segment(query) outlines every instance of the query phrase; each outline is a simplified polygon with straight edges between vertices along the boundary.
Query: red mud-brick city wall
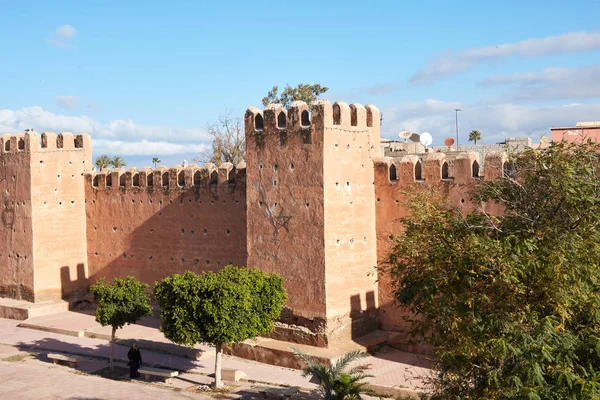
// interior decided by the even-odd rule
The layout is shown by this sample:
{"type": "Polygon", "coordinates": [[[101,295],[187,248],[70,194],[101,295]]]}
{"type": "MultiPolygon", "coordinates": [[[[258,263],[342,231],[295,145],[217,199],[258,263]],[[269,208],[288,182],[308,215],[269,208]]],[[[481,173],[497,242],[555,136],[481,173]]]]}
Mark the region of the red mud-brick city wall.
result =
{"type": "Polygon", "coordinates": [[[107,170],[86,176],[87,253],[91,278],[104,277],[110,279],[120,276],[132,275],[152,286],[156,282],[173,273],[213,271],[230,264],[246,265],[246,223],[245,168],[243,163],[234,168],[233,164],[225,163],[218,168],[211,163],[201,168],[195,166],[149,169],[107,170]]]}
{"type": "Polygon", "coordinates": [[[59,134],[45,133],[40,136],[33,132],[22,135],[4,136],[2,142],[3,151],[0,162],[0,185],[6,186],[3,194],[2,224],[0,234],[1,255],[0,281],[1,291],[11,297],[22,298],[36,302],[62,298],[79,288],[71,283],[78,276],[85,276],[87,272],[85,204],[84,191],[84,173],[91,169],[91,143],[88,135],[59,134]]]}
{"type": "Polygon", "coordinates": [[[411,186],[439,185],[455,205],[464,209],[483,206],[490,212],[502,212],[492,205],[473,205],[467,193],[478,179],[492,179],[502,174],[506,159],[505,153],[490,153],[486,158],[486,171],[480,171],[478,153],[462,153],[448,161],[443,153],[433,153],[422,159],[412,154],[398,161],[377,156],[380,148],[380,114],[375,106],[317,101],[311,109],[303,102],[294,102],[289,109],[272,104],[263,111],[250,107],[245,114],[246,163],[149,169],[107,170],[92,173],[91,140],[87,135],[31,133],[1,136],[0,173],[1,214],[0,237],[0,296],[38,302],[51,299],[75,299],[84,294],[96,279],[132,275],[151,285],[172,273],[214,271],[228,264],[243,265],[284,275],[289,299],[273,337],[324,347],[360,336],[376,328],[405,330],[401,317],[404,311],[395,305],[389,280],[377,276],[376,265],[385,261],[392,245],[390,236],[402,232],[401,218],[407,215],[403,190],[411,186]]]}

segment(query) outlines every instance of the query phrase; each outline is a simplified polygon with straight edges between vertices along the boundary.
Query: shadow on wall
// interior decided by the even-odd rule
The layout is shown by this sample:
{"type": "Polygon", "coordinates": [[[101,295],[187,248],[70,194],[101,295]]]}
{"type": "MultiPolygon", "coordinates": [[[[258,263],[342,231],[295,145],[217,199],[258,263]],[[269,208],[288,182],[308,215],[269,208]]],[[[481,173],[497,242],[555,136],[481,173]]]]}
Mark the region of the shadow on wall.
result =
{"type": "Polygon", "coordinates": [[[247,261],[246,238],[246,206],[245,191],[232,185],[223,187],[160,188],[154,189],[96,189],[86,188],[86,202],[88,245],[88,261],[91,283],[102,277],[109,279],[131,275],[148,284],[151,292],[155,283],[174,273],[215,271],[229,264],[245,265],[247,261]]]}
{"type": "Polygon", "coordinates": [[[61,299],[68,301],[75,299],[79,299],[85,296],[89,292],[89,287],[92,283],[90,278],[86,276],[85,265],[81,263],[78,263],[76,269],[76,276],[74,280],[71,280],[70,273],[70,268],[66,266],[61,267],[60,271],[61,289],[61,299]]]}
{"type": "MultiPolygon", "coordinates": [[[[360,293],[350,296],[350,304],[351,312],[350,310],[351,328],[351,339],[354,340],[359,338],[377,329],[377,311],[374,291],[368,291],[365,295],[366,308],[362,305],[360,293]]],[[[369,277],[365,277],[365,279],[372,279],[369,277]]]]}

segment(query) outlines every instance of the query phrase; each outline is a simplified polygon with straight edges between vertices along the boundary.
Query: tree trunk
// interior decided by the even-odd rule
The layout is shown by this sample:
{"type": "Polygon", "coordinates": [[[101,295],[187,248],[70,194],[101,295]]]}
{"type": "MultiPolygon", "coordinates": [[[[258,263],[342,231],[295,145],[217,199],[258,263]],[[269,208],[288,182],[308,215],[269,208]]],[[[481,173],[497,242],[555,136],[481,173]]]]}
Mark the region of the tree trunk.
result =
{"type": "Polygon", "coordinates": [[[216,347],[215,369],[215,388],[218,388],[223,386],[223,384],[221,378],[221,370],[222,348],[222,344],[217,342],[216,347]]]}
{"type": "Polygon", "coordinates": [[[113,372],[114,370],[114,347],[116,330],[118,330],[114,327],[113,326],[112,331],[110,345],[110,371],[113,372]]]}

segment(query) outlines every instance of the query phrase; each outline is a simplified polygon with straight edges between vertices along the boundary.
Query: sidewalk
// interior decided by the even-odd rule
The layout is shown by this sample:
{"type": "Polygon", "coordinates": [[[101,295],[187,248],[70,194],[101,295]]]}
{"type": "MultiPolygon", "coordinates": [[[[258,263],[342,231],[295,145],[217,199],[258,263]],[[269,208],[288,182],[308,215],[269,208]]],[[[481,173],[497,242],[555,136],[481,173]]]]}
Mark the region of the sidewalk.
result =
{"type": "MultiPolygon", "coordinates": [[[[0,319],[0,343],[24,350],[61,351],[67,353],[103,358],[109,358],[109,343],[104,338],[110,337],[110,332],[96,323],[92,313],[68,312],[44,317],[31,318],[24,323],[58,330],[69,335],[17,327],[22,321],[0,319]]],[[[136,325],[128,325],[116,333],[120,340],[129,342],[135,340],[141,343],[144,363],[194,374],[211,375],[214,371],[214,349],[209,346],[196,346],[193,352],[170,342],[157,330],[157,320],[147,319],[136,325]],[[164,350],[166,345],[191,353],[178,355],[168,354],[147,350],[155,348],[159,351],[164,350]]],[[[420,377],[430,373],[422,357],[389,348],[383,348],[376,355],[359,361],[371,365],[370,374],[376,376],[369,379],[370,386],[383,393],[407,395],[424,389],[420,377]]],[[[249,381],[296,387],[311,391],[317,386],[302,375],[301,371],[264,364],[231,356],[223,356],[223,368],[235,368],[245,372],[249,381]]],[[[115,345],[115,359],[125,361],[129,343],[125,345],[115,345]]]]}

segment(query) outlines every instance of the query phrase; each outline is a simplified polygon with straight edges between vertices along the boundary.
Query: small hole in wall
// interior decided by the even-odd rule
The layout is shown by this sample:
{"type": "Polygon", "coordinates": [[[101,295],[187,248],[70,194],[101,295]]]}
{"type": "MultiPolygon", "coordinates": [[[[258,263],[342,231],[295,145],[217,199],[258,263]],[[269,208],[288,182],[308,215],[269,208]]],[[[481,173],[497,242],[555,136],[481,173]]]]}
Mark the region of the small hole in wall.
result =
{"type": "Polygon", "coordinates": [[[125,260],[127,257],[126,253],[124,252],[122,255],[122,256],[125,260]]]}
{"type": "Polygon", "coordinates": [[[264,166],[263,165],[262,163],[259,163],[259,169],[262,170],[264,166]]]}
{"type": "Polygon", "coordinates": [[[150,233],[153,233],[153,229],[150,229],[150,233]]]}
{"type": "Polygon", "coordinates": [[[97,252],[95,252],[95,256],[98,256],[99,253],[97,252]]]}
{"type": "Polygon", "coordinates": [[[149,256],[149,260],[152,260],[153,258],[153,256],[149,256]]]}
{"type": "Polygon", "coordinates": [[[117,227],[113,227],[113,232],[116,232],[117,231],[117,227]]]}
{"type": "Polygon", "coordinates": [[[347,150],[350,150],[350,144],[347,144],[347,150]]]}
{"type": "Polygon", "coordinates": [[[336,143],[334,146],[337,148],[340,146],[336,143]]]}
{"type": "Polygon", "coordinates": [[[57,179],[60,179],[61,177],[60,173],[58,176],[57,174],[57,179]]]}
{"type": "Polygon", "coordinates": [[[171,262],[174,262],[174,258],[172,256],[170,259],[171,262]]]}
{"type": "Polygon", "coordinates": [[[346,182],[347,186],[350,186],[350,182],[348,181],[346,182]]]}
{"type": "Polygon", "coordinates": [[[76,178],[75,177],[75,175],[72,175],[72,179],[76,178]]]}
{"type": "Polygon", "coordinates": [[[62,206],[62,202],[59,202],[59,206],[62,206]]]}
{"type": "Polygon", "coordinates": [[[185,234],[185,230],[183,229],[181,229],[181,234],[184,235],[185,234]]]}
{"type": "Polygon", "coordinates": [[[294,171],[295,167],[294,163],[290,163],[290,170],[293,171],[294,171]]]}
{"type": "Polygon", "coordinates": [[[75,201],[71,201],[71,202],[72,207],[75,203],[75,201]]]}
{"type": "Polygon", "coordinates": [[[44,161],[42,160],[40,160],[40,164],[44,164],[44,161]]]}
{"type": "Polygon", "coordinates": [[[339,182],[337,182],[335,183],[336,187],[339,187],[339,182]]]}
{"type": "Polygon", "coordinates": [[[211,263],[209,262],[211,261],[207,260],[205,261],[207,265],[211,263]]]}
{"type": "Polygon", "coordinates": [[[273,168],[276,173],[278,170],[278,165],[276,164],[274,164],[273,168]]]}
{"type": "Polygon", "coordinates": [[[262,207],[263,206],[263,202],[261,201],[259,201],[259,207],[262,207]]]}
{"type": "Polygon", "coordinates": [[[229,236],[230,235],[230,231],[228,228],[226,231],[226,235],[229,236]]]}
{"type": "Polygon", "coordinates": [[[305,204],[306,208],[309,208],[310,206],[310,205],[308,202],[305,204]]]}
{"type": "Polygon", "coordinates": [[[277,186],[277,180],[273,180],[273,186],[277,186]]]}
{"type": "Polygon", "coordinates": [[[185,261],[185,259],[183,258],[181,258],[181,262],[184,263],[185,261]]]}
{"type": "Polygon", "coordinates": [[[461,199],[461,203],[464,203],[466,201],[463,199],[461,199]]]}
{"type": "Polygon", "coordinates": [[[191,236],[194,236],[195,235],[195,231],[191,231],[191,236]]]}
{"type": "Polygon", "coordinates": [[[151,198],[149,201],[150,204],[153,204],[153,200],[151,198]]]}
{"type": "Polygon", "coordinates": [[[98,227],[94,226],[94,230],[97,230],[97,228],[98,227]]]}
{"type": "Polygon", "coordinates": [[[349,242],[350,242],[350,245],[353,245],[355,241],[354,240],[352,237],[349,242]]]}
{"type": "Polygon", "coordinates": [[[378,203],[380,200],[380,198],[377,198],[378,203]]]}
{"type": "Polygon", "coordinates": [[[207,229],[204,229],[203,231],[203,235],[207,235],[207,229]]]}
{"type": "Polygon", "coordinates": [[[336,240],[336,244],[339,245],[341,244],[341,242],[338,238],[338,240],[336,240]]]}
{"type": "Polygon", "coordinates": [[[363,239],[364,244],[365,243],[367,243],[367,239],[365,236],[363,239]]]}

